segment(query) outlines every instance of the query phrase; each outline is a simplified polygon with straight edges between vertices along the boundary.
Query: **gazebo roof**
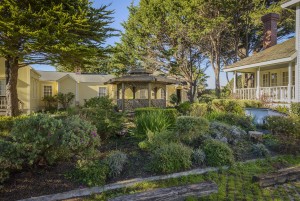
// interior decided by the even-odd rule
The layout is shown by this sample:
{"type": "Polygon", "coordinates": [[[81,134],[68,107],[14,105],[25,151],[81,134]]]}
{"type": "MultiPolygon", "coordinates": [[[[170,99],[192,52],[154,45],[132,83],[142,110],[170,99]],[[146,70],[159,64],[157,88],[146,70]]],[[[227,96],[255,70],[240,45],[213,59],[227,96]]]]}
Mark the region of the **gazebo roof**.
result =
{"type": "Polygon", "coordinates": [[[180,81],[162,76],[157,76],[153,75],[153,72],[148,70],[142,69],[137,69],[129,71],[129,74],[117,78],[113,78],[106,82],[104,83],[106,84],[110,84],[129,83],[159,83],[168,85],[169,84],[180,84],[180,81]]]}

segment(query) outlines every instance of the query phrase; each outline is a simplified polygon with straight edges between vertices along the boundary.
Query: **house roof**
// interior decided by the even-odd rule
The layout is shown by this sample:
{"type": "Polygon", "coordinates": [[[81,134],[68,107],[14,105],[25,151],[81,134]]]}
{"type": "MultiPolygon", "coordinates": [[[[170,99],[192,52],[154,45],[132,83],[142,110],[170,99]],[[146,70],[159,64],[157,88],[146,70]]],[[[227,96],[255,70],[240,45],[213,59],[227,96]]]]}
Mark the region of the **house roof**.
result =
{"type": "Polygon", "coordinates": [[[65,72],[47,71],[39,71],[37,72],[41,75],[40,80],[45,81],[57,81],[61,79],[66,76],[70,76],[73,79],[78,82],[94,82],[103,83],[114,77],[113,75],[97,74],[78,74],[69,72],[65,72]]]}
{"type": "Polygon", "coordinates": [[[287,58],[291,58],[295,53],[296,52],[295,47],[295,38],[292,38],[284,42],[273,46],[251,56],[241,60],[229,66],[225,66],[225,70],[228,69],[239,67],[247,66],[253,64],[257,64],[274,60],[278,60],[287,58]]]}
{"type": "Polygon", "coordinates": [[[281,6],[284,8],[290,8],[295,7],[295,6],[300,4],[300,0],[288,0],[284,2],[281,6]]]}

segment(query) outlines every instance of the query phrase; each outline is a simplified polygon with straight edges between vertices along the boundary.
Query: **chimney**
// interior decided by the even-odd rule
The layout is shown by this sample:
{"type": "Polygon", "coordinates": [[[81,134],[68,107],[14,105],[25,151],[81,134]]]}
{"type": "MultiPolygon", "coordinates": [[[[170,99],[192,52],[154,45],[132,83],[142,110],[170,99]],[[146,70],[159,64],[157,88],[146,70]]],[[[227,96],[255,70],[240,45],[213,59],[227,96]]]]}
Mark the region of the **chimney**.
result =
{"type": "Polygon", "coordinates": [[[264,28],[263,45],[263,49],[266,49],[272,46],[277,44],[277,23],[280,17],[279,14],[273,13],[269,13],[261,18],[261,19],[264,24],[264,28]]]}
{"type": "Polygon", "coordinates": [[[75,73],[77,74],[81,74],[81,72],[82,72],[80,67],[76,67],[78,68],[75,68],[75,73]]]}

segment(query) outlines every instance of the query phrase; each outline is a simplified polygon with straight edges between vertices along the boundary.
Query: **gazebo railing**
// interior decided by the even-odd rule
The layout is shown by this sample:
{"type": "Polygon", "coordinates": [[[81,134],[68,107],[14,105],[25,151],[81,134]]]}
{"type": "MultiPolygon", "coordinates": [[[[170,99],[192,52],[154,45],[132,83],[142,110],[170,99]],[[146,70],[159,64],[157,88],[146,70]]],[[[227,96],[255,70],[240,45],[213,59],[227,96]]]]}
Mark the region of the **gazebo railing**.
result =
{"type": "MultiPolygon", "coordinates": [[[[136,108],[149,107],[149,101],[148,99],[125,99],[124,102],[124,109],[128,111],[132,111],[136,109],[136,108]]],[[[166,100],[164,99],[152,99],[154,100],[150,100],[151,102],[150,108],[151,107],[166,108],[166,100]]],[[[118,99],[117,101],[117,105],[119,110],[122,110],[123,106],[123,100],[122,99],[118,99]]]]}

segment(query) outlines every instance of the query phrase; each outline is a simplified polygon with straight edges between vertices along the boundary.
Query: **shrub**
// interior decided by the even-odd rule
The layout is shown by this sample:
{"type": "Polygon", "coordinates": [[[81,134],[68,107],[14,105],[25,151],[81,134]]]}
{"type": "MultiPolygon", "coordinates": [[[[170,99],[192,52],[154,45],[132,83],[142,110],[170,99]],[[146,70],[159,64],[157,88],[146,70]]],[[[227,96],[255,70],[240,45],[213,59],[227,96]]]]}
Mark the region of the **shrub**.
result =
{"type": "Polygon", "coordinates": [[[191,116],[202,117],[206,115],[208,111],[208,105],[205,103],[194,103],[191,105],[190,114],[191,116]]]}
{"type": "Polygon", "coordinates": [[[230,125],[233,125],[238,126],[244,130],[248,131],[250,130],[254,130],[255,128],[255,126],[251,117],[243,115],[231,113],[217,112],[213,112],[207,115],[205,117],[211,121],[218,121],[226,123],[230,125]]]}
{"type": "Polygon", "coordinates": [[[109,170],[109,177],[115,177],[121,174],[122,170],[123,170],[124,166],[127,162],[128,158],[126,154],[121,152],[122,151],[114,151],[110,153],[105,160],[105,162],[108,166],[109,170]]]}
{"type": "Polygon", "coordinates": [[[25,119],[20,119],[16,121],[11,133],[13,140],[23,149],[24,155],[25,164],[32,165],[36,165],[40,163],[44,163],[51,164],[60,158],[66,156],[61,152],[60,139],[60,132],[63,127],[62,121],[54,118],[47,114],[39,114],[33,115],[25,119]]]}
{"type": "Polygon", "coordinates": [[[147,134],[147,139],[139,143],[139,146],[140,148],[145,150],[150,149],[154,149],[168,143],[173,142],[178,142],[178,138],[175,136],[173,131],[165,130],[160,132],[156,132],[156,133],[149,130],[148,129],[146,136],[147,134]]]}
{"type": "Polygon", "coordinates": [[[58,93],[56,97],[58,103],[61,104],[62,108],[65,109],[69,108],[70,105],[73,101],[75,97],[75,94],[71,92],[70,92],[66,94],[62,93],[58,93]]]}
{"type": "Polygon", "coordinates": [[[274,107],[276,108],[272,108],[277,111],[285,114],[289,114],[289,108],[288,107],[279,105],[279,106],[274,107]]]}
{"type": "Polygon", "coordinates": [[[83,160],[85,161],[78,161],[75,169],[67,174],[67,178],[69,178],[79,183],[84,184],[90,186],[99,186],[104,185],[108,175],[109,169],[107,165],[98,161],[87,161],[83,160]]]}
{"type": "Polygon", "coordinates": [[[181,116],[182,117],[178,117],[176,123],[176,127],[177,137],[181,140],[185,141],[186,142],[190,142],[193,140],[202,136],[207,132],[209,127],[209,123],[206,119],[201,117],[181,116]]]}
{"type": "Polygon", "coordinates": [[[266,120],[267,124],[267,128],[271,131],[280,144],[281,147],[283,152],[290,153],[296,153],[300,151],[300,146],[299,148],[300,140],[300,131],[299,133],[300,127],[300,123],[299,119],[293,117],[289,117],[271,116],[273,117],[268,117],[266,120]]]}
{"type": "Polygon", "coordinates": [[[94,97],[88,100],[85,100],[84,107],[89,108],[108,109],[110,110],[115,108],[115,106],[112,101],[108,96],[103,96],[105,97],[94,97]]]}
{"type": "Polygon", "coordinates": [[[212,122],[210,125],[209,132],[213,138],[223,142],[228,143],[234,145],[241,141],[245,140],[247,137],[247,133],[243,130],[236,126],[231,126],[227,124],[220,122],[212,122]]]}
{"type": "Polygon", "coordinates": [[[268,149],[266,148],[264,144],[258,143],[259,144],[254,144],[252,147],[252,153],[256,156],[261,157],[265,157],[270,155],[270,153],[268,149]]]}
{"type": "Polygon", "coordinates": [[[300,117],[300,103],[291,103],[291,110],[292,114],[296,115],[296,116],[300,117]]]}
{"type": "Polygon", "coordinates": [[[28,117],[26,115],[22,115],[22,116],[13,117],[5,116],[0,116],[0,131],[1,135],[6,136],[9,134],[12,129],[14,125],[14,122],[19,119],[23,119],[28,117]]]}
{"type": "Polygon", "coordinates": [[[263,135],[263,142],[268,149],[275,150],[275,151],[279,150],[280,146],[280,144],[278,140],[274,135],[270,134],[267,134],[263,135]]]}
{"type": "Polygon", "coordinates": [[[206,161],[208,165],[212,166],[216,166],[229,165],[233,164],[234,160],[233,152],[232,151],[227,144],[216,140],[208,140],[207,142],[206,140],[204,147],[204,151],[206,155],[206,161]]]}
{"type": "Polygon", "coordinates": [[[181,144],[174,143],[170,143],[162,146],[154,150],[152,154],[151,165],[151,169],[156,172],[159,173],[170,173],[186,169],[191,167],[192,164],[191,159],[192,150],[188,147],[185,146],[181,144]]]}
{"type": "Polygon", "coordinates": [[[239,114],[243,114],[244,112],[244,108],[258,108],[262,107],[262,103],[260,101],[252,100],[244,100],[226,99],[214,99],[212,102],[212,107],[215,111],[224,112],[234,113],[239,114]]]}
{"type": "Polygon", "coordinates": [[[191,110],[191,105],[192,105],[191,103],[187,101],[188,102],[181,103],[176,107],[179,113],[183,115],[189,115],[189,113],[191,110]]]}
{"type": "Polygon", "coordinates": [[[199,148],[195,150],[193,150],[192,157],[192,161],[195,163],[193,164],[199,165],[203,165],[205,161],[206,156],[203,150],[199,148]]]}
{"type": "Polygon", "coordinates": [[[149,130],[150,131],[156,133],[158,133],[165,130],[170,128],[174,125],[175,121],[176,114],[177,114],[175,109],[155,109],[151,108],[147,109],[142,109],[142,108],[136,110],[135,117],[136,129],[135,133],[142,136],[145,136],[149,130]]]}
{"type": "Polygon", "coordinates": [[[19,150],[17,146],[11,142],[0,139],[0,184],[4,182],[5,180],[9,178],[9,174],[13,171],[23,168],[22,167],[23,160],[21,156],[23,150],[19,150]]]}
{"type": "Polygon", "coordinates": [[[71,116],[66,118],[63,122],[64,126],[63,130],[63,134],[61,137],[61,145],[62,149],[64,149],[65,154],[69,154],[70,156],[77,155],[81,156],[82,157],[93,157],[97,152],[97,148],[100,144],[100,138],[98,134],[97,133],[97,128],[88,121],[82,119],[77,115],[73,116],[71,116]]]}

